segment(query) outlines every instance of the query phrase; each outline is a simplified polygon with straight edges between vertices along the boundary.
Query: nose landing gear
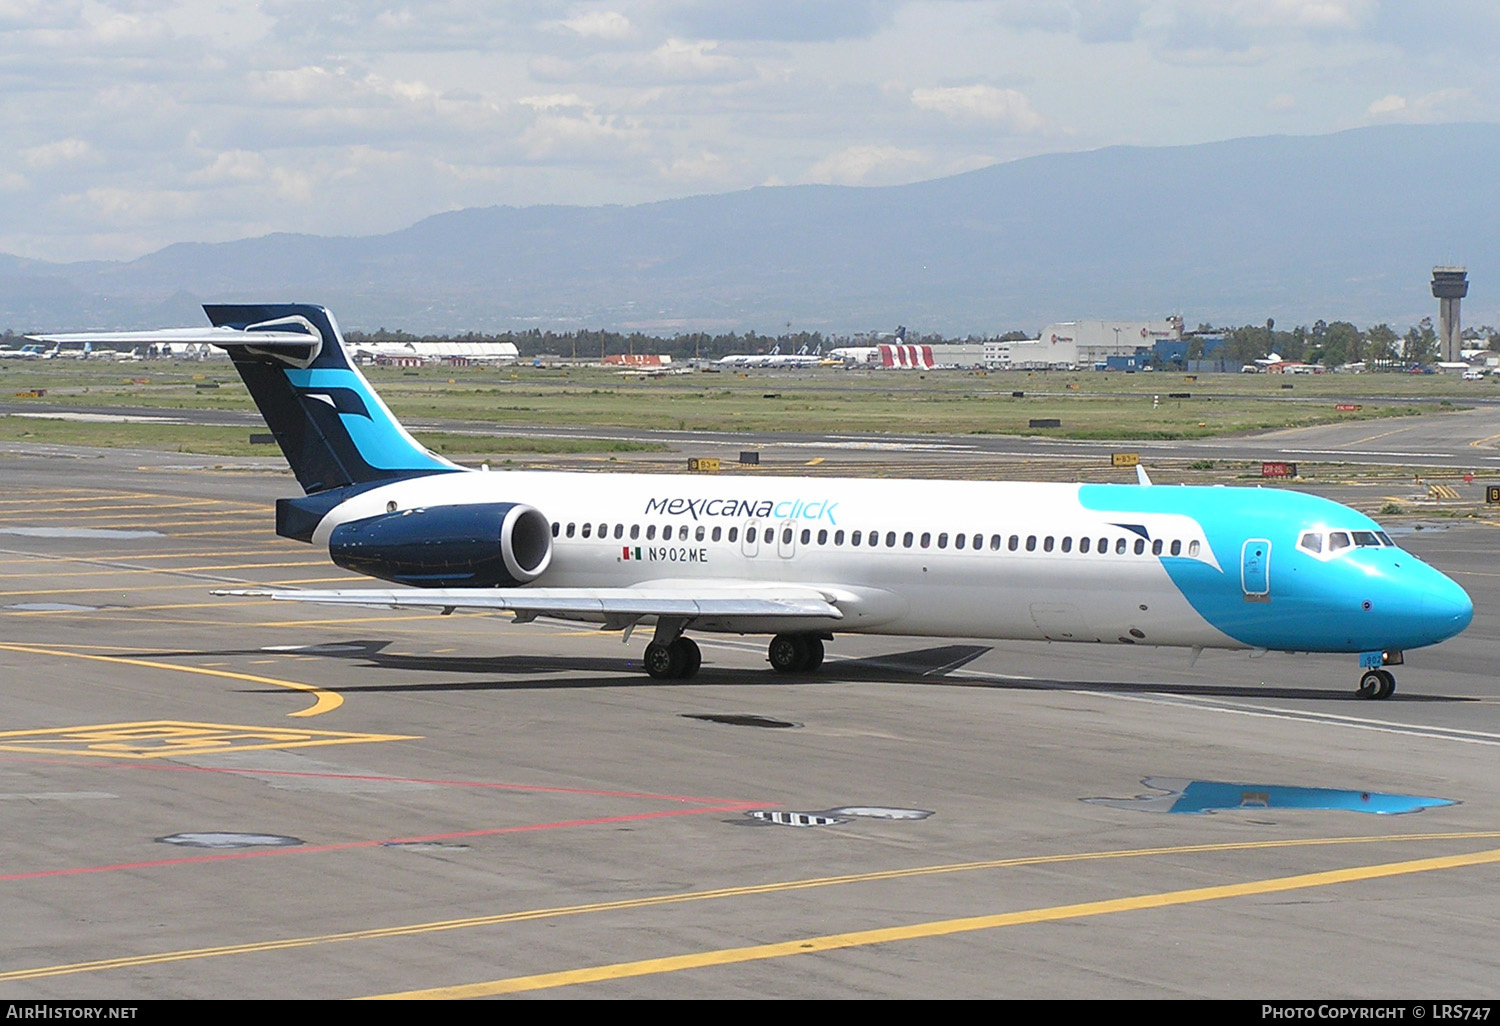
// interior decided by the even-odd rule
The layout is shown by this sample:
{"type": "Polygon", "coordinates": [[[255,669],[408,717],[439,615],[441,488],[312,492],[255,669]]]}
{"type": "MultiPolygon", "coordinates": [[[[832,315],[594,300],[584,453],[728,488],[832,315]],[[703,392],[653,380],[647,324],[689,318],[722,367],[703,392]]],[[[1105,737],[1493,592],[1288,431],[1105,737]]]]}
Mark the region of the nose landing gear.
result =
{"type": "Polygon", "coordinates": [[[1394,675],[1389,671],[1382,668],[1366,671],[1361,677],[1356,692],[1357,697],[1364,699],[1387,699],[1396,691],[1396,681],[1394,675]]]}

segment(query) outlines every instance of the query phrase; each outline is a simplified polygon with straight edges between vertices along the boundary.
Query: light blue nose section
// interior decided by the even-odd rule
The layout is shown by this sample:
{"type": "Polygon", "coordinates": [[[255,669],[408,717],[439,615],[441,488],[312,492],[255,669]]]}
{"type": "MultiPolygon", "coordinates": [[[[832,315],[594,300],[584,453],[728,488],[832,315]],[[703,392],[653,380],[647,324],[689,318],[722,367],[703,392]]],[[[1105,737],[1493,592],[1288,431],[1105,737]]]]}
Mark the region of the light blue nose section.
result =
{"type": "Polygon", "coordinates": [[[1454,636],[1466,629],[1473,619],[1473,602],[1463,588],[1446,576],[1436,571],[1432,571],[1432,577],[1423,592],[1419,606],[1419,615],[1423,632],[1430,637],[1428,644],[1433,644],[1454,636]]]}

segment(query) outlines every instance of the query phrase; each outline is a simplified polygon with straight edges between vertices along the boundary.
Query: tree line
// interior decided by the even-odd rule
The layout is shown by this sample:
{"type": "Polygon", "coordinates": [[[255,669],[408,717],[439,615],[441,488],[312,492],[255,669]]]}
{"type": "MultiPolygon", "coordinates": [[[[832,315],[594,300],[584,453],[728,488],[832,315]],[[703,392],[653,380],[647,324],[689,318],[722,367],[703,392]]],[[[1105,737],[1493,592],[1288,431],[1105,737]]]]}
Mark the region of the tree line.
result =
{"type": "MultiPolygon", "coordinates": [[[[567,331],[532,329],[494,333],[471,332],[445,335],[416,334],[383,328],[372,332],[346,331],[351,342],[435,342],[440,341],[513,342],[523,358],[548,355],[587,360],[622,354],[668,354],[677,359],[715,359],[737,353],[766,353],[777,347],[783,353],[826,351],[843,346],[872,345],[895,342],[894,332],[849,336],[790,330],[774,336],[753,331],[720,333],[694,332],[669,336],[590,329],[567,331]]],[[[1291,361],[1337,366],[1349,363],[1430,363],[1439,358],[1439,342],[1431,317],[1401,332],[1384,321],[1365,330],[1343,319],[1278,330],[1272,318],[1263,324],[1216,328],[1206,322],[1188,335],[1188,359],[1200,360],[1213,345],[1212,336],[1223,336],[1222,347],[1211,354],[1245,364],[1274,352],[1291,361]]],[[[1035,338],[1037,333],[1014,329],[997,335],[948,336],[907,330],[903,338],[907,344],[974,344],[1035,338]]],[[[1487,325],[1463,331],[1469,348],[1500,349],[1500,331],[1487,325]]]]}
{"type": "MultiPolygon", "coordinates": [[[[1246,364],[1275,352],[1287,360],[1333,367],[1351,363],[1412,365],[1432,363],[1440,358],[1439,340],[1431,318],[1426,317],[1403,333],[1383,322],[1362,330],[1349,321],[1326,322],[1320,319],[1310,327],[1300,325],[1290,330],[1276,330],[1273,318],[1263,324],[1218,329],[1203,323],[1190,337],[1188,359],[1200,359],[1211,344],[1204,336],[1223,335],[1222,354],[1225,359],[1246,364]]],[[[1488,325],[1463,330],[1465,348],[1500,350],[1500,332],[1488,325]]]]}

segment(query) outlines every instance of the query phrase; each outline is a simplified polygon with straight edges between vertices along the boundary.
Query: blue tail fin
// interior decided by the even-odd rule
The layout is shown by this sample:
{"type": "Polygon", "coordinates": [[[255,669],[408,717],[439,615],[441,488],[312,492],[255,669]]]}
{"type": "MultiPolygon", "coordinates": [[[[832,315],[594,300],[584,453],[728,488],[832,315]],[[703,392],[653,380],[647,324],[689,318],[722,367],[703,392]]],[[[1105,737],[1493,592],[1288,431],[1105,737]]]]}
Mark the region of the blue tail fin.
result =
{"type": "Polygon", "coordinates": [[[407,433],[348,357],[334,318],[324,307],[305,304],[264,304],[256,305],[206,305],[204,309],[214,327],[259,332],[287,332],[290,344],[223,343],[304,491],[309,494],[333,489],[463,469],[424,448],[407,433]]]}

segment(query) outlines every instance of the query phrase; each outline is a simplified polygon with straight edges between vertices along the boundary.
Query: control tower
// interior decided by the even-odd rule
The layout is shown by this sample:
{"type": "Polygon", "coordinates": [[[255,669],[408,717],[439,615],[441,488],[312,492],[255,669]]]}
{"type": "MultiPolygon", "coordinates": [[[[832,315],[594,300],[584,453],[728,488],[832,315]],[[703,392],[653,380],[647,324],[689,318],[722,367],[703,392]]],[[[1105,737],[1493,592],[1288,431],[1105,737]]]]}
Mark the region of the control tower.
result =
{"type": "Polygon", "coordinates": [[[1440,301],[1440,325],[1439,329],[1440,359],[1446,362],[1456,362],[1460,360],[1461,343],[1460,302],[1467,295],[1468,285],[1465,267],[1440,267],[1433,267],[1431,287],[1433,296],[1440,301]]]}

